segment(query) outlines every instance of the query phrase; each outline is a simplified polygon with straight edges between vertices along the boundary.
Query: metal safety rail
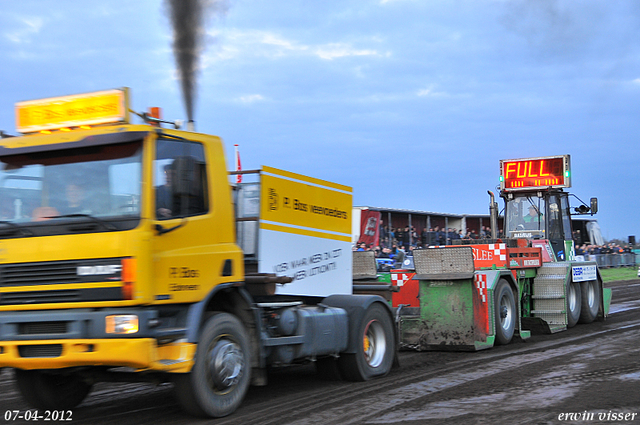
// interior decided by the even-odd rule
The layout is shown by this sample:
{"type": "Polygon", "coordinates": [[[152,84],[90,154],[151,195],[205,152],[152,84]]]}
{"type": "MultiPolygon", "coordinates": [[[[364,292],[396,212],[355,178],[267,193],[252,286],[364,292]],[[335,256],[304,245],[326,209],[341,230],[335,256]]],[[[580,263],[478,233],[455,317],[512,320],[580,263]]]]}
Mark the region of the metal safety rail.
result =
{"type": "Polygon", "coordinates": [[[597,265],[601,268],[620,267],[632,267],[640,264],[640,262],[637,257],[636,253],[624,253],[622,254],[588,254],[583,256],[586,261],[596,261],[597,265]]]}

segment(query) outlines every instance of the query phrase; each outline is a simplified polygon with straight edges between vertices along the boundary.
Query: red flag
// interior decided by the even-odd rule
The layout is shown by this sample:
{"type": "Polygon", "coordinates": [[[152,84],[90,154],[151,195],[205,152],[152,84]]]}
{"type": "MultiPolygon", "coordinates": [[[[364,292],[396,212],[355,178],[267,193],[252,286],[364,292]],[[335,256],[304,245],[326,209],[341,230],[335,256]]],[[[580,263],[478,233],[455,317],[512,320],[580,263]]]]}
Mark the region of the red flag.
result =
{"type": "MultiPolygon", "coordinates": [[[[242,170],[238,147],[238,143],[234,145],[235,149],[235,159],[236,171],[240,171],[242,170]]],[[[242,175],[238,173],[237,178],[237,183],[241,183],[242,181],[242,175]]]]}
{"type": "Polygon", "coordinates": [[[381,218],[381,213],[376,211],[367,210],[361,210],[360,242],[364,242],[370,245],[376,246],[379,245],[379,225],[381,218]]]}

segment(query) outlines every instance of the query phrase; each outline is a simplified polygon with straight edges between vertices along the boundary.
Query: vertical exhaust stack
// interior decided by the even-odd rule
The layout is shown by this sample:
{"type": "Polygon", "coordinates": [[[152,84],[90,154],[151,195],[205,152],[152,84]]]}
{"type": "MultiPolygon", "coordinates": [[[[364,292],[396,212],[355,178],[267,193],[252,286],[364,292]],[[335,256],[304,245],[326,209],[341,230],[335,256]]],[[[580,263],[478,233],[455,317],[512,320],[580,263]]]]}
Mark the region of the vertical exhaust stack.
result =
{"type": "Polygon", "coordinates": [[[490,214],[491,236],[493,240],[497,239],[498,235],[498,204],[495,200],[495,197],[492,191],[488,191],[490,198],[490,208],[489,206],[490,214]]]}
{"type": "Polygon", "coordinates": [[[195,121],[193,120],[189,120],[187,123],[187,128],[186,126],[187,131],[194,132],[195,132],[195,121]]]}
{"type": "Polygon", "coordinates": [[[227,0],[165,0],[168,7],[168,12],[173,30],[173,49],[188,121],[187,127],[190,129],[194,128],[194,111],[200,56],[203,50],[205,33],[205,23],[208,13],[224,14],[227,9],[227,0]]]}

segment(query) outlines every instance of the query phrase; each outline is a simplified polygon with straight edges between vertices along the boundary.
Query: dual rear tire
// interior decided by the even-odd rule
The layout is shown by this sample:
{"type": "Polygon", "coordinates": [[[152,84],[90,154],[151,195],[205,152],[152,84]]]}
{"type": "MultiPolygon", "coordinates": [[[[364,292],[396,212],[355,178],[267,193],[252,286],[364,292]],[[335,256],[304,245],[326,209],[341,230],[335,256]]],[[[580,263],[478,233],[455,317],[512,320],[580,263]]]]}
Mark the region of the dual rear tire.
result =
{"type": "Polygon", "coordinates": [[[602,292],[599,281],[595,280],[581,282],[570,282],[567,290],[567,305],[568,327],[572,327],[579,323],[587,324],[592,322],[597,318],[601,304],[602,292]]]}
{"type": "Polygon", "coordinates": [[[593,322],[597,317],[602,299],[602,290],[599,281],[595,280],[580,283],[581,289],[581,311],[579,319],[579,323],[587,324],[593,322]]]}

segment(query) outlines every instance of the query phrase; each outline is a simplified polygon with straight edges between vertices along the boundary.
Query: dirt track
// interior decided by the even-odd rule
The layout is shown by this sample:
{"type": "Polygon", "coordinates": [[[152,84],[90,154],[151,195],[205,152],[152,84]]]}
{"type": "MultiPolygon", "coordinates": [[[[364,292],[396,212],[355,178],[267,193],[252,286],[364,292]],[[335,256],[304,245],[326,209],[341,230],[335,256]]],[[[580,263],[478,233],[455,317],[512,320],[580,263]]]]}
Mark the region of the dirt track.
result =
{"type": "MultiPolygon", "coordinates": [[[[172,398],[172,385],[100,384],[73,413],[73,423],[110,424],[184,424],[209,422],[222,425],[279,424],[460,424],[640,423],[640,280],[608,284],[613,290],[613,302],[609,318],[603,322],[577,326],[565,332],[552,335],[536,335],[525,342],[518,341],[506,346],[475,353],[419,352],[401,352],[401,366],[384,378],[362,383],[320,380],[311,364],[271,373],[268,387],[252,387],[242,407],[230,417],[209,421],[199,421],[184,415],[172,398]]],[[[29,407],[17,396],[11,372],[0,374],[0,415],[9,410],[25,411],[29,407]]],[[[0,417],[0,423],[26,423],[20,420],[5,421],[0,417]]]]}

